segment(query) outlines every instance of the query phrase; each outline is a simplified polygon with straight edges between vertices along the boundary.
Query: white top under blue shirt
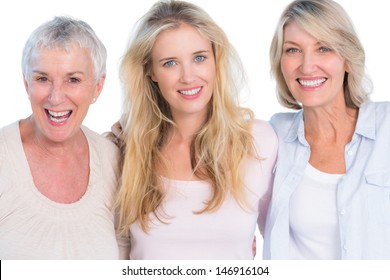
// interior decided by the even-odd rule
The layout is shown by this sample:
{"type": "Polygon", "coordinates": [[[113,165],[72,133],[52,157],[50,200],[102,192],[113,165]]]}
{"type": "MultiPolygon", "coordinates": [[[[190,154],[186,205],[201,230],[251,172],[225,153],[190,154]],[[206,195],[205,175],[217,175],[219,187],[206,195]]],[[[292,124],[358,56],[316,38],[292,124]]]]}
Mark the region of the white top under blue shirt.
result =
{"type": "Polygon", "coordinates": [[[290,220],[290,239],[289,254],[291,259],[299,259],[304,260],[308,259],[323,260],[340,259],[340,254],[341,250],[340,245],[337,206],[337,184],[345,174],[330,174],[317,170],[308,162],[302,182],[295,190],[290,199],[290,208],[289,212],[290,220]]]}
{"type": "MultiPolygon", "coordinates": [[[[337,185],[337,198],[336,202],[341,252],[339,256],[343,259],[390,259],[390,102],[374,102],[368,101],[360,107],[355,131],[351,141],[345,148],[346,173],[339,181],[337,185]]],[[[279,113],[274,115],[270,121],[279,138],[279,147],[278,158],[275,168],[275,179],[272,199],[268,214],[264,238],[264,259],[291,259],[291,254],[289,250],[290,234],[290,200],[293,193],[302,182],[307,164],[310,157],[310,148],[304,136],[303,109],[295,113],[279,113]]]]}

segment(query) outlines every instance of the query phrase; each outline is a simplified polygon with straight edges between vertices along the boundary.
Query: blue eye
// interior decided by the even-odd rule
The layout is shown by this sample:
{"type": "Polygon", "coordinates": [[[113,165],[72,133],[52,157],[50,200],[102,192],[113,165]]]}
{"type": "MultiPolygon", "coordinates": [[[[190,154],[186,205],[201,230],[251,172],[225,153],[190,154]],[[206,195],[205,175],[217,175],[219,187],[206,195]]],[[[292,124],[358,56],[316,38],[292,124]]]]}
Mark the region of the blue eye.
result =
{"type": "Polygon", "coordinates": [[[205,60],[206,58],[206,57],[202,55],[199,55],[195,57],[195,61],[197,62],[201,62],[205,60]]]}
{"type": "Polygon", "coordinates": [[[297,48],[288,48],[286,51],[286,53],[298,53],[301,51],[297,48]]]}
{"type": "Polygon", "coordinates": [[[333,50],[331,48],[325,47],[321,47],[320,46],[319,51],[323,53],[327,52],[331,52],[333,50]]]}
{"type": "Polygon", "coordinates": [[[166,62],[162,65],[165,67],[171,67],[176,65],[176,62],[172,60],[170,60],[166,62]]]}

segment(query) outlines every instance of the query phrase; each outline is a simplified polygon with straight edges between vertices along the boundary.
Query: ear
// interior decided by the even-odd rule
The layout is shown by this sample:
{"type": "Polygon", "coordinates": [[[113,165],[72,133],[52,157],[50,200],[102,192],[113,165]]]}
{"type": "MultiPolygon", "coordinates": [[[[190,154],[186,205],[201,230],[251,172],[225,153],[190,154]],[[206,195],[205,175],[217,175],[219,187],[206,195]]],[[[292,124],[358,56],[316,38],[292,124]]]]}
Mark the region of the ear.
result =
{"type": "Polygon", "coordinates": [[[153,72],[152,72],[150,76],[150,77],[152,81],[157,83],[157,80],[153,72]]]}
{"type": "Polygon", "coordinates": [[[103,74],[97,83],[95,92],[92,99],[92,103],[94,103],[100,95],[103,89],[106,77],[106,74],[103,74]]]}
{"type": "Polygon", "coordinates": [[[347,63],[345,61],[345,67],[344,65],[345,71],[345,72],[349,73],[349,68],[347,63]]]}
{"type": "Polygon", "coordinates": [[[23,80],[24,86],[27,92],[28,92],[28,83],[25,76],[23,74],[23,80]]]}
{"type": "Polygon", "coordinates": [[[29,92],[28,88],[29,88],[28,82],[25,76],[23,74],[23,81],[26,92],[29,98],[29,92]]]}

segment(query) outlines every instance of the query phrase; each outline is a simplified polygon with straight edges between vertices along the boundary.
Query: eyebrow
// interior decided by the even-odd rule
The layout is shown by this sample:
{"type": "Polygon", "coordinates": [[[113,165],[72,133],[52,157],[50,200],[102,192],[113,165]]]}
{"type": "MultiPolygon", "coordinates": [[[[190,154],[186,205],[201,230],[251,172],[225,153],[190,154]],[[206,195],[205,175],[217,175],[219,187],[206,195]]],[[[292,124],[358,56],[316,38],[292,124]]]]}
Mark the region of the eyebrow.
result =
{"type": "Polygon", "coordinates": [[[287,44],[298,45],[298,43],[291,41],[284,41],[283,44],[287,44]]]}
{"type": "Polygon", "coordinates": [[[84,75],[84,72],[80,71],[74,71],[76,72],[71,72],[66,75],[71,76],[76,74],[79,74],[84,75]]]}
{"type": "MultiPolygon", "coordinates": [[[[292,41],[284,41],[283,44],[289,44],[299,46],[300,44],[296,42],[292,41]]],[[[317,41],[316,45],[321,45],[324,44],[319,41],[317,41]]]]}
{"type": "Polygon", "coordinates": [[[173,60],[177,57],[166,57],[168,58],[163,58],[158,60],[158,62],[162,62],[172,60],[173,60]]]}
{"type": "Polygon", "coordinates": [[[210,53],[210,51],[208,50],[201,50],[193,53],[194,55],[197,54],[206,53],[210,53]]]}
{"type": "MultiPolygon", "coordinates": [[[[38,74],[48,76],[49,74],[43,71],[35,70],[33,70],[32,73],[34,74],[38,74]]],[[[73,71],[75,72],[70,72],[65,75],[70,76],[72,76],[76,74],[79,74],[84,75],[84,72],[80,71],[73,71]]]]}

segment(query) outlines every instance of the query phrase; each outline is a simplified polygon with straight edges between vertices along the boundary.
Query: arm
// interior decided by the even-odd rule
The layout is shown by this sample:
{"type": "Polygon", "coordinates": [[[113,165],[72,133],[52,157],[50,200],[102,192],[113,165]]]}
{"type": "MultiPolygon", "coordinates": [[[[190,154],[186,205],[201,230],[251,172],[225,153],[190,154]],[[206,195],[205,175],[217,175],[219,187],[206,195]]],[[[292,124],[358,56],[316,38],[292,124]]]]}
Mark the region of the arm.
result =
{"type": "Polygon", "coordinates": [[[272,128],[268,123],[262,122],[263,123],[254,130],[254,135],[258,156],[261,158],[260,162],[260,166],[261,170],[259,171],[260,177],[259,179],[260,183],[260,188],[264,190],[259,203],[259,207],[258,226],[261,234],[263,235],[265,226],[265,222],[272,194],[272,190],[274,178],[274,167],[276,162],[278,150],[278,140],[276,134],[272,128]]]}
{"type": "Polygon", "coordinates": [[[112,131],[104,133],[104,136],[117,145],[122,152],[125,146],[124,136],[123,129],[124,125],[125,115],[122,115],[119,121],[116,122],[112,125],[111,130],[112,131]]]}
{"type": "Polygon", "coordinates": [[[130,238],[128,237],[123,237],[117,236],[117,240],[119,253],[119,260],[129,260],[130,258],[130,238]]]}

